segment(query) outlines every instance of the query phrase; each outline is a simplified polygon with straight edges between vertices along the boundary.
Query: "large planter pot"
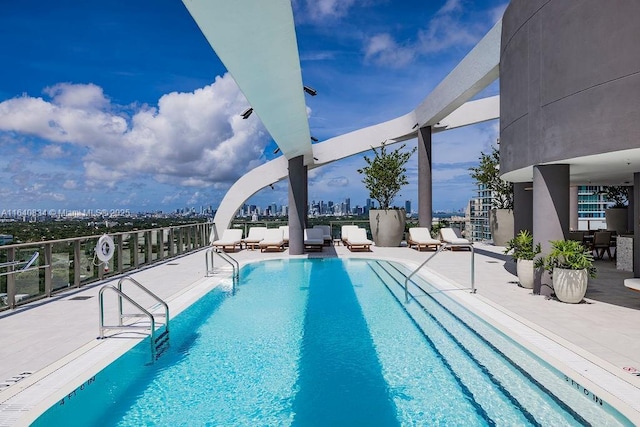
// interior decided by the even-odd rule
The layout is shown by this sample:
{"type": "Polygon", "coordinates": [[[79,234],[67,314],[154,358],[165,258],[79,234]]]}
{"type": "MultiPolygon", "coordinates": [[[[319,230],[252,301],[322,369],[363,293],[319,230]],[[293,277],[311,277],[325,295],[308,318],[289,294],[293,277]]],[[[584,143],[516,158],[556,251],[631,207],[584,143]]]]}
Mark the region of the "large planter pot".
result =
{"type": "Polygon", "coordinates": [[[588,273],[586,269],[580,270],[574,270],[558,268],[553,268],[553,278],[552,280],[554,292],[559,300],[566,303],[579,303],[583,298],[587,290],[588,278],[588,273]]]}
{"type": "Polygon", "coordinates": [[[386,247],[398,247],[403,238],[406,220],[406,214],[404,209],[390,209],[386,210],[369,210],[370,227],[373,240],[377,246],[386,247]]]}
{"type": "Polygon", "coordinates": [[[533,289],[534,285],[534,260],[517,259],[517,274],[521,287],[529,289],[533,289]]]}
{"type": "Polygon", "coordinates": [[[513,212],[508,209],[491,209],[489,212],[489,218],[490,232],[491,232],[494,245],[499,246],[506,246],[507,242],[514,238],[514,221],[513,212]]]}
{"type": "Polygon", "coordinates": [[[627,220],[628,209],[625,207],[621,208],[610,208],[605,210],[605,217],[607,228],[607,230],[615,230],[619,234],[624,234],[627,230],[628,225],[627,220]]]}

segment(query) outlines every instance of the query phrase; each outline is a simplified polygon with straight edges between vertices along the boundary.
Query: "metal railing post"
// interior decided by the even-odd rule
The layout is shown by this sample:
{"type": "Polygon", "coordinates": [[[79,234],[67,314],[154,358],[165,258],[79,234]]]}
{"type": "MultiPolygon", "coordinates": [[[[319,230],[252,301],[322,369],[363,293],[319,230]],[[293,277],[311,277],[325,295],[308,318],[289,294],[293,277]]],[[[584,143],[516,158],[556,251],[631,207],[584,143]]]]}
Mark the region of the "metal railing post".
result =
{"type": "Polygon", "coordinates": [[[116,245],[116,247],[117,265],[114,265],[114,269],[119,273],[122,273],[124,268],[123,251],[123,236],[122,234],[118,234],[115,239],[116,245]]]}
{"type": "Polygon", "coordinates": [[[135,269],[139,268],[139,253],[138,232],[134,231],[131,234],[132,238],[130,238],[130,243],[134,243],[131,245],[133,252],[133,265],[135,269]]]}
{"type": "Polygon", "coordinates": [[[74,264],[73,262],[74,269],[74,287],[78,288],[80,287],[81,271],[81,240],[74,240],[74,264]]]}
{"type": "Polygon", "coordinates": [[[148,230],[144,232],[145,248],[145,264],[149,265],[152,261],[152,253],[153,255],[152,247],[152,243],[151,232],[152,231],[148,230]]]}
{"type": "Polygon", "coordinates": [[[169,230],[168,237],[168,248],[169,256],[172,257],[175,255],[174,242],[175,237],[174,233],[174,229],[172,226],[169,230]]]}
{"type": "Polygon", "coordinates": [[[159,261],[163,259],[164,259],[164,243],[163,236],[164,238],[164,233],[163,229],[161,229],[156,231],[156,238],[157,254],[157,258],[159,261]]]}
{"type": "MultiPolygon", "coordinates": [[[[16,295],[16,285],[15,276],[13,273],[15,269],[14,265],[7,266],[9,274],[7,276],[7,305],[12,309],[16,308],[16,303],[15,299],[16,295]]],[[[9,248],[7,252],[7,262],[15,262],[15,248],[9,248]]]]}
{"type": "Polygon", "coordinates": [[[44,292],[47,297],[51,297],[52,291],[52,243],[44,243],[44,260],[45,264],[44,269],[44,292]]]}

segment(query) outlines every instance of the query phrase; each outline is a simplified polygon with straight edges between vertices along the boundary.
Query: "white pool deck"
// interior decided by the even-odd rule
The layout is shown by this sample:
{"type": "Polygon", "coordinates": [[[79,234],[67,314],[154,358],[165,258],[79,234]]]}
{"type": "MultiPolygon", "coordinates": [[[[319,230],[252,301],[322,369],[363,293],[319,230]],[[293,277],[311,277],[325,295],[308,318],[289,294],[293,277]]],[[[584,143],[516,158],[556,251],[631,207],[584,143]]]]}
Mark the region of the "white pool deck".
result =
{"type": "MultiPolygon", "coordinates": [[[[585,304],[565,304],[533,293],[516,285],[515,266],[499,247],[476,244],[475,269],[477,294],[461,290],[461,298],[491,322],[537,353],[543,355],[572,379],[578,390],[595,395],[616,406],[635,424],[640,425],[640,292],[633,292],[624,287],[623,282],[632,273],[616,271],[613,261],[598,261],[600,278],[590,280],[585,304]]],[[[0,426],[28,425],[38,411],[74,394],[100,366],[104,366],[137,342],[137,338],[111,338],[98,341],[98,291],[105,283],[116,284],[117,278],[70,291],[0,314],[0,426]]],[[[212,277],[205,277],[204,250],[183,257],[163,262],[130,275],[169,302],[172,317],[220,282],[228,281],[228,272],[220,272],[212,277]]],[[[470,255],[468,251],[444,251],[434,258],[424,270],[426,276],[439,277],[445,286],[468,287],[470,282],[470,255]]],[[[415,267],[433,253],[406,248],[372,248],[372,252],[352,253],[342,246],[331,246],[308,257],[327,256],[381,258],[400,261],[415,267]]],[[[288,253],[243,250],[232,255],[242,264],[255,260],[288,257],[288,253]]],[[[107,299],[107,314],[115,314],[115,301],[107,299]]],[[[156,305],[149,299],[145,306],[156,305]]],[[[223,264],[216,258],[216,268],[223,264]]]]}

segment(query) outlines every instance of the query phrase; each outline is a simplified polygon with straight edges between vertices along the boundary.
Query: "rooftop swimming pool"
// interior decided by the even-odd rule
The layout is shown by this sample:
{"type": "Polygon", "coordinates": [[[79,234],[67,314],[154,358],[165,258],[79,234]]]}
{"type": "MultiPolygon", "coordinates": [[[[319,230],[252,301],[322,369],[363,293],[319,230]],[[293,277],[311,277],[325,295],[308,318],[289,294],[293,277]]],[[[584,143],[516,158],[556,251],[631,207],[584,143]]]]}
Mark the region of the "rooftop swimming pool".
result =
{"type": "Polygon", "coordinates": [[[149,365],[149,342],[145,340],[61,400],[36,420],[35,426],[63,425],[68,426],[208,425],[383,426],[406,425],[631,425],[625,418],[598,397],[583,389],[463,307],[454,295],[465,290],[443,292],[418,278],[412,286],[413,301],[402,304],[405,267],[397,263],[351,259],[270,260],[244,266],[240,283],[233,292],[229,287],[217,287],[172,321],[171,346],[159,360],[149,365]]]}

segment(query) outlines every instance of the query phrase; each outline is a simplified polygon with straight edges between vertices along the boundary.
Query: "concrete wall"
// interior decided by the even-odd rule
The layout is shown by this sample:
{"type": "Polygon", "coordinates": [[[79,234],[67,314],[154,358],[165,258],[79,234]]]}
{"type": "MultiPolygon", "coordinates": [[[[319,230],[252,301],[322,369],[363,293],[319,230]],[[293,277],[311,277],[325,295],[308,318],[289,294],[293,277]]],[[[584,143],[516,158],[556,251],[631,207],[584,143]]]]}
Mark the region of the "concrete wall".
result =
{"type": "Polygon", "coordinates": [[[556,0],[512,0],[503,17],[500,69],[501,117],[501,131],[500,144],[502,173],[533,165],[576,157],[638,147],[640,143],[640,116],[638,106],[640,98],[640,55],[637,50],[640,40],[640,26],[637,19],[640,15],[640,1],[620,0],[582,0],[578,1],[556,0]]]}

